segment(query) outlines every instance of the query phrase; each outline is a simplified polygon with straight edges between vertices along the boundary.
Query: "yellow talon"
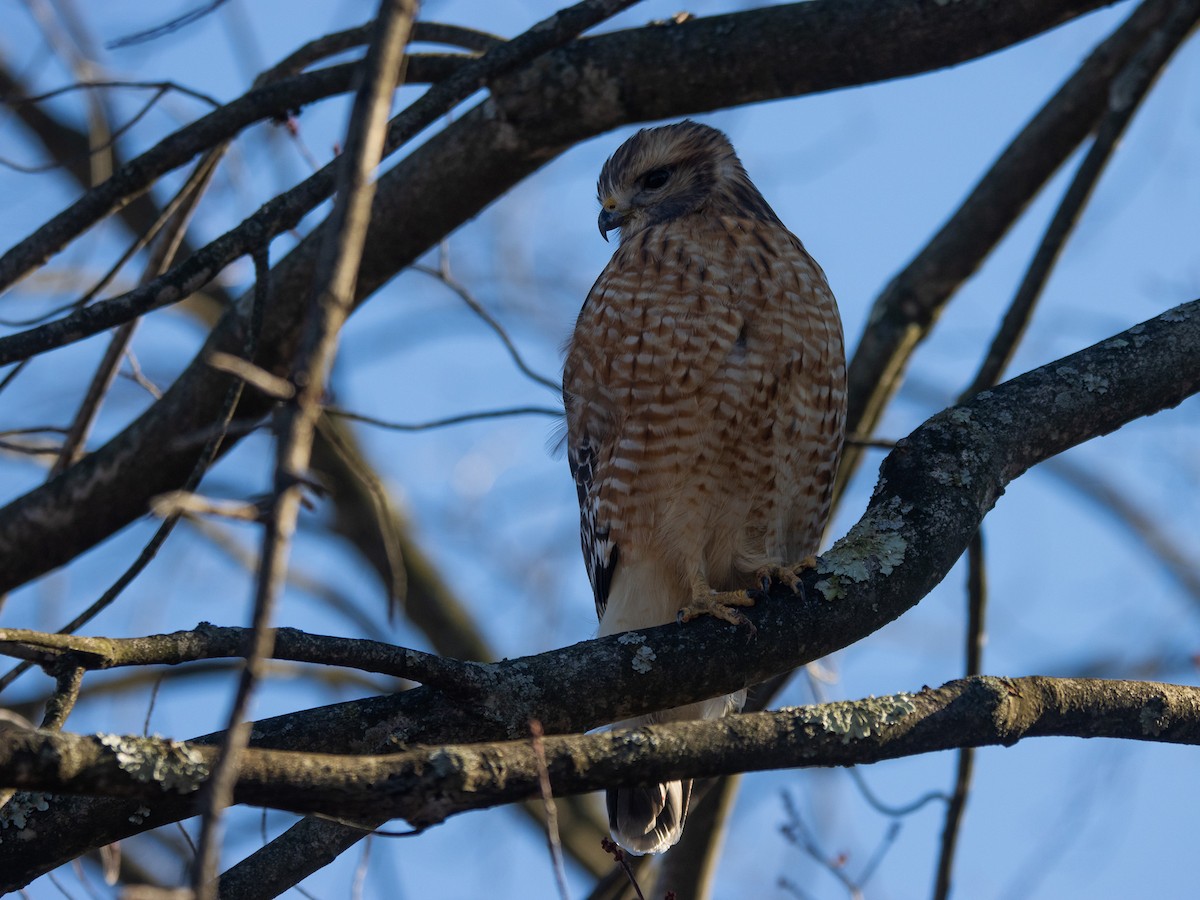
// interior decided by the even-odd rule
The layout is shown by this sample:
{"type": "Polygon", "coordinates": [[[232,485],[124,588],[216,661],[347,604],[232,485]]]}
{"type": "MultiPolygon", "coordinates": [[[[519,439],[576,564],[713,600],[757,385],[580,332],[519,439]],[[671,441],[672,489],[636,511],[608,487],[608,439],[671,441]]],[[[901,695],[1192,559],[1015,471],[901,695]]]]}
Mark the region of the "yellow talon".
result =
{"type": "Polygon", "coordinates": [[[704,615],[712,616],[734,625],[745,625],[750,627],[752,634],[758,630],[736,607],[749,607],[755,605],[755,600],[748,591],[743,590],[718,592],[706,588],[694,593],[692,603],[680,610],[676,620],[681,623],[687,622],[704,615]]]}
{"type": "Polygon", "coordinates": [[[756,571],[756,576],[764,592],[768,591],[772,583],[777,583],[785,587],[793,593],[802,593],[802,586],[800,576],[805,571],[816,567],[816,557],[811,555],[795,564],[779,566],[765,566],[756,571]]]}

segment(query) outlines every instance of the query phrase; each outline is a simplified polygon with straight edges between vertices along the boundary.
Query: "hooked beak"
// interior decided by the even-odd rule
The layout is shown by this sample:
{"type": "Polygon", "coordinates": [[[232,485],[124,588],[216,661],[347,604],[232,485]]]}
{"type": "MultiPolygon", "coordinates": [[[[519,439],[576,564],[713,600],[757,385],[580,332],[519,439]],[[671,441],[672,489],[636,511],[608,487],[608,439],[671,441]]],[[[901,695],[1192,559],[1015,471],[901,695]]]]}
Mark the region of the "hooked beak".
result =
{"type": "Polygon", "coordinates": [[[601,211],[598,217],[598,228],[603,238],[608,242],[608,232],[621,227],[626,221],[626,215],[617,209],[606,209],[601,211]]]}

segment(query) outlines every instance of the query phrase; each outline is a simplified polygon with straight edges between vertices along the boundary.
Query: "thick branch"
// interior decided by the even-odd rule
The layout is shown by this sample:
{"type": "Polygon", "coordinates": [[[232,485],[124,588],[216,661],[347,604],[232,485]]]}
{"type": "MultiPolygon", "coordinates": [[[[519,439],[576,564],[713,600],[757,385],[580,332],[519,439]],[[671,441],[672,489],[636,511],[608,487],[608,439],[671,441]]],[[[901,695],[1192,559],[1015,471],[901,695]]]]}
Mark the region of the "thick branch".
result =
{"type": "MultiPolygon", "coordinates": [[[[868,323],[848,369],[848,432],[862,436],[870,433],[902,381],[904,370],[916,346],[927,336],[958,287],[975,272],[1054,173],[1096,127],[1109,108],[1112,80],[1147,42],[1176,6],[1171,0],[1148,0],[1108,39],[1100,45],[1014,139],[941,229],[887,286],[874,303],[868,323]]],[[[838,494],[853,474],[862,456],[861,446],[847,446],[837,478],[838,494]]]]}
{"type": "MultiPolygon", "coordinates": [[[[1176,405],[1200,389],[1200,303],[1197,299],[1101,343],[1026,374],[935,416],[898,445],[882,466],[881,479],[865,515],[804,578],[804,595],[764,601],[746,613],[764,638],[749,641],[745,631],[713,620],[658,627],[588,642],[531,657],[476,667],[483,693],[463,702],[431,688],[326,707],[256,723],[253,742],[257,747],[325,752],[378,753],[406,745],[521,738],[531,717],[539,719],[549,734],[580,731],[605,723],[736,691],[856,642],[910,609],[947,574],[1006,485],[1030,466],[1132,420],[1176,405]]],[[[137,804],[63,798],[29,820],[46,839],[34,845],[0,842],[0,872],[11,873],[1,887],[16,886],[85,850],[188,815],[189,803],[165,796],[138,825],[128,822],[137,804]]]]}
{"type": "MultiPolygon", "coordinates": [[[[1010,679],[983,676],[964,679],[921,692],[597,734],[544,738],[545,764],[556,796],[584,793],[614,785],[708,777],[774,769],[858,765],[961,747],[1010,746],[1029,736],[1105,737],[1200,746],[1200,688],[1159,683],[1030,677],[1010,679]]],[[[352,819],[400,818],[419,828],[434,825],[457,813],[521,801],[538,795],[539,761],[529,739],[504,742],[424,747],[387,755],[355,756],[268,750],[246,750],[237,780],[237,802],[352,819]]],[[[215,760],[216,748],[161,739],[11,730],[0,734],[0,786],[34,791],[95,794],[139,799],[149,807],[168,795],[188,795],[196,789],[215,760]]]]}
{"type": "MultiPolygon", "coordinates": [[[[498,89],[499,93],[432,138],[381,179],[357,289],[360,301],[510,187],[576,142],[626,122],[702,111],[729,105],[880,80],[951,65],[1030,37],[1100,4],[1081,0],[1039,3],[1032,9],[977,0],[945,6],[861,0],[854,2],[809,3],[623,32],[581,41],[554,52],[498,89]],[[707,61],[686,79],[674,75],[698,57],[707,61]]],[[[176,437],[205,429],[229,378],[199,362],[214,350],[235,352],[242,316],[232,311],[215,330],[204,350],[162,399],[115,439],[56,480],[0,510],[0,591],[9,590],[67,561],[143,514],[149,496],[179,487],[196,455],[176,437]]],[[[323,233],[318,228],[275,268],[259,365],[279,370],[294,347],[317,244],[323,233]]],[[[263,412],[262,398],[247,398],[239,415],[253,418],[263,412]]]]}

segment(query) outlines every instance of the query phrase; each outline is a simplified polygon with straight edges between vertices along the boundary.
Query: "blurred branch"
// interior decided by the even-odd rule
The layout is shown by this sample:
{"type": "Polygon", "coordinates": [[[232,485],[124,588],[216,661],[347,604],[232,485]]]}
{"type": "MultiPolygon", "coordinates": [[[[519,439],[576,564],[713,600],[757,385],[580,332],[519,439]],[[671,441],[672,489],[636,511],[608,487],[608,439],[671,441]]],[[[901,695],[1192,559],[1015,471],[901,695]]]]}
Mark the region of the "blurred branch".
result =
{"type": "Polygon", "coordinates": [[[411,267],[416,271],[426,274],[438,280],[458,296],[478,318],[482,320],[498,337],[514,363],[522,374],[536,383],[551,390],[556,395],[562,392],[561,383],[537,373],[527,364],[505,329],[495,317],[491,315],[463,284],[454,278],[443,254],[443,263],[441,267],[434,268],[418,264],[411,267]]]}
{"type": "MultiPolygon", "coordinates": [[[[862,900],[863,894],[860,883],[849,876],[845,870],[844,859],[829,854],[819,845],[815,836],[805,822],[798,809],[790,792],[784,791],[782,797],[787,819],[781,830],[790,843],[802,850],[823,869],[827,872],[843,886],[852,900],[862,900]]],[[[795,891],[799,890],[784,878],[780,885],[795,891]]]]}
{"type": "Polygon", "coordinates": [[[673,890],[676,896],[704,900],[712,895],[714,880],[724,841],[727,821],[735,801],[741,778],[735,775],[727,775],[693,785],[693,795],[688,813],[688,827],[678,844],[663,855],[654,876],[652,897],[662,897],[673,890]]]}
{"type": "MultiPolygon", "coordinates": [[[[52,479],[78,460],[106,395],[130,346],[138,319],[121,325],[114,333],[69,429],[62,449],[49,474],[52,479]]],[[[216,162],[208,159],[201,161],[161,217],[162,230],[145,236],[145,241],[153,239],[157,242],[141,276],[143,283],[151,280],[171,265],[186,233],[188,225],[215,171],[216,162]]]]}
{"type": "MultiPolygon", "coordinates": [[[[1007,484],[1033,465],[1136,418],[1175,405],[1200,390],[1200,303],[1199,299],[1176,308],[1125,333],[1023,375],[932,418],[902,442],[883,463],[879,485],[863,518],[803,578],[804,592],[762,601],[745,613],[771,641],[747,642],[743,631],[713,620],[658,627],[591,641],[527,658],[477,666],[478,677],[489,685],[487,696],[460,703],[434,688],[424,688],[316,709],[255,723],[255,746],[320,752],[379,753],[407,745],[517,738],[527,752],[527,720],[538,717],[548,734],[574,731],[731,692],[763,681],[860,640],[916,605],[950,570],[1007,484]],[[708,661],[703,668],[692,664],[699,654],[708,661]],[[1105,392],[1087,389],[1103,382],[1105,392]]],[[[130,824],[130,805],[105,801],[58,801],[29,820],[41,838],[36,844],[0,842],[0,889],[16,886],[90,847],[191,814],[188,800],[161,795],[141,825],[130,824]]],[[[1130,728],[1129,737],[1175,739],[1189,727],[1171,705],[1181,688],[1114,686],[1075,682],[1074,687],[1128,700],[1128,718],[1100,716],[1100,727],[1130,728]]],[[[1017,716],[1053,709],[1058,681],[967,682],[1007,705],[987,709],[976,722],[1001,743],[1038,730],[1017,716]]],[[[302,822],[281,845],[292,869],[243,867],[243,886],[257,874],[262,892],[298,881],[338,850],[328,844],[306,860],[295,853],[317,829],[302,822]]],[[[636,768],[638,780],[667,780],[665,768],[693,751],[684,741],[647,741],[651,756],[636,768]]],[[[671,727],[735,729],[750,715],[671,727]]],[[[855,706],[821,708],[846,710],[837,746],[855,724],[855,706]]],[[[1083,694],[1067,705],[1091,724],[1083,694]]],[[[366,826],[388,814],[379,806],[362,811],[366,826]]],[[[952,717],[975,705],[969,700],[939,713],[952,717]]],[[[956,746],[980,743],[965,730],[956,746]]],[[[554,779],[553,752],[547,738],[547,760],[554,779]]],[[[518,798],[535,796],[532,782],[518,798]]],[[[271,859],[266,849],[250,859],[271,859]]],[[[704,777],[726,770],[696,771],[704,777]]],[[[612,740],[612,734],[581,740],[612,740]]]]}
{"type": "Polygon", "coordinates": [[[563,414],[562,410],[549,407],[517,407],[468,413],[415,423],[393,422],[327,405],[326,410],[328,415],[390,430],[405,432],[418,432],[460,424],[517,416],[532,415],[561,418],[563,414]]]}
{"type": "MultiPolygon", "coordinates": [[[[0,364],[49,350],[121,323],[132,317],[177,302],[204,285],[223,268],[254,247],[291,228],[334,191],[338,160],[334,160],[297,186],[269,201],[263,208],[152,284],[25,333],[0,338],[0,364]]],[[[628,6],[637,0],[582,0],[466,65],[435,85],[389,122],[382,153],[385,158],[487,83],[569,41],[583,31],[628,6]]],[[[0,291],[5,289],[58,249],[98,218],[111,212],[114,203],[134,192],[121,183],[120,172],[0,257],[0,291]]],[[[134,168],[145,154],[126,168],[134,168]]]]}
{"type": "MultiPolygon", "coordinates": [[[[578,141],[621,123],[857,84],[953,64],[1025,39],[1095,6],[1096,2],[1046,2],[1029,9],[970,0],[919,14],[907,1],[810,3],[603,35],[566,46],[497,88],[497,94],[430,138],[379,179],[372,230],[358,278],[360,301],[511,186],[578,141]],[[679,70],[703,48],[720,47],[723,54],[685,80],[655,76],[679,70]],[[608,89],[617,82],[631,87],[618,95],[608,89]],[[761,64],[766,59],[787,61],[787,66],[761,64]]],[[[147,497],[179,487],[196,455],[185,448],[159,451],[151,467],[144,446],[166,447],[170,436],[210,427],[229,379],[193,362],[166,394],[132,426],[45,488],[28,493],[0,511],[0,591],[9,589],[67,561],[143,513],[147,497]],[[66,517],[54,514],[65,495],[85,514],[66,517]]],[[[278,372],[295,344],[302,303],[312,279],[313,247],[323,231],[319,228],[273,269],[272,300],[256,365],[278,372]]],[[[214,330],[200,358],[215,349],[237,352],[242,316],[232,311],[214,330]]],[[[246,397],[238,418],[258,418],[264,406],[246,397]]]]}
{"type": "MultiPolygon", "coordinates": [[[[59,634],[69,634],[106,609],[150,563],[181,519],[177,514],[166,519],[147,543],[133,564],[93,603],[60,630],[59,634]]],[[[234,381],[226,389],[216,420],[216,428],[210,432],[198,457],[194,462],[182,489],[187,492],[194,491],[219,453],[242,391],[241,382],[234,381]]],[[[254,255],[257,275],[253,303],[249,311],[249,322],[245,325],[242,348],[247,355],[252,357],[261,327],[261,315],[266,287],[266,278],[269,267],[265,252],[254,255]]],[[[0,692],[6,688],[30,666],[23,662],[0,678],[0,692]]]]}
{"type": "MultiPolygon", "coordinates": [[[[973,747],[961,747],[957,754],[955,784],[945,815],[934,892],[935,900],[946,900],[950,895],[955,851],[972,780],[975,755],[973,747]]],[[[981,674],[982,656],[986,640],[985,623],[987,599],[987,587],[982,529],[976,531],[968,546],[968,610],[966,634],[966,678],[972,678],[981,674]]]]}
{"type": "Polygon", "coordinates": [[[1150,33],[1139,50],[1112,80],[1109,92],[1109,108],[1100,123],[1095,139],[1075,173],[1043,236],[1032,261],[972,383],[964,392],[964,397],[989,388],[999,380],[1017,348],[1046,282],[1080,215],[1124,132],[1165,65],[1195,27],[1200,15],[1200,2],[1180,2],[1161,26],[1150,33]]]}
{"type": "Polygon", "coordinates": [[[432,561],[416,542],[412,527],[395,505],[370,468],[351,432],[341,422],[326,416],[318,432],[326,437],[314,445],[312,469],[336,486],[333,531],[354,544],[389,588],[398,577],[404,578],[405,614],[427,637],[437,653],[465,660],[493,660],[495,654],[465,607],[442,578],[432,561]],[[394,568],[397,559],[403,562],[403,571],[398,573],[394,568]]]}
{"type": "MultiPolygon", "coordinates": [[[[69,70],[77,81],[86,81],[98,76],[100,70],[97,51],[89,33],[73,7],[67,3],[48,4],[43,0],[26,0],[26,7],[39,27],[46,41],[65,68],[69,70]]],[[[87,161],[89,170],[85,180],[86,186],[94,186],[111,175],[115,162],[111,147],[110,112],[103,96],[96,91],[86,91],[84,96],[88,129],[86,138],[89,151],[87,161]]]]}
{"type": "Polygon", "coordinates": [[[1167,574],[1192,601],[1200,609],[1200,560],[1186,551],[1176,536],[1163,527],[1156,515],[1138,504],[1131,496],[1131,491],[1123,491],[1100,475],[1066,458],[1060,458],[1047,462],[1047,472],[1064,483],[1094,504],[1124,528],[1162,565],[1167,574]]]}
{"type": "Polygon", "coordinates": [[[117,39],[107,44],[107,49],[117,49],[153,40],[164,35],[172,33],[198,21],[211,13],[224,4],[227,0],[211,0],[206,5],[193,9],[158,26],[117,39]]]}
{"type": "MultiPolygon", "coordinates": [[[[1114,79],[1168,17],[1176,5],[1172,0],[1144,0],[1128,19],[1082,63],[1078,69],[1014,139],[947,222],[874,301],[867,325],[848,367],[848,433],[868,437],[902,381],[905,368],[917,344],[924,339],[959,286],[974,273],[1044,185],[1102,119],[1108,109],[1114,79]]],[[[835,498],[840,497],[862,458],[863,447],[847,445],[835,481],[835,498]]]]}
{"type": "Polygon", "coordinates": [[[220,854],[220,821],[224,810],[233,800],[233,788],[251,731],[246,716],[254,690],[274,649],[275,631],[269,627],[286,577],[287,562],[301,504],[303,475],[308,471],[321,402],[336,353],[338,336],[353,304],[355,283],[369,222],[375,170],[382,158],[387,120],[416,10],[416,0],[382,0],[347,129],[344,152],[336,161],[336,195],[321,253],[301,342],[290,372],[297,392],[284,406],[276,452],[272,504],[267,514],[255,592],[251,645],[237,686],[225,736],[198,803],[202,819],[192,886],[197,900],[215,900],[220,854]]]}

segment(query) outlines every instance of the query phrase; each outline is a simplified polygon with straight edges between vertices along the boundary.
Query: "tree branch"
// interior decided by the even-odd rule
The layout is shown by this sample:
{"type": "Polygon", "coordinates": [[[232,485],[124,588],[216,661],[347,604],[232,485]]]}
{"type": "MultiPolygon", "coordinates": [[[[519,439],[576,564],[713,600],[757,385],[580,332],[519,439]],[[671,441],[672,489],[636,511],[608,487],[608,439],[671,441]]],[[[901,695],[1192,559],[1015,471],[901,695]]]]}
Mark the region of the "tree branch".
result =
{"type": "MultiPolygon", "coordinates": [[[[848,408],[847,433],[867,438],[902,381],[904,370],[916,346],[927,336],[958,287],[975,272],[1045,184],[1101,120],[1109,108],[1111,82],[1175,8],[1173,0],[1145,0],[1115,33],[1099,45],[1004,151],[947,222],[887,286],[874,303],[866,327],[848,368],[848,408]]],[[[835,497],[839,496],[862,459],[862,446],[847,444],[835,482],[835,497]]]]}
{"type": "MultiPolygon", "coordinates": [[[[947,574],[1007,484],[1031,466],[1137,418],[1174,406],[1200,390],[1200,300],[1195,300],[1075,354],[1028,373],[936,415],[900,443],[884,462],[879,483],[863,518],[803,578],[803,594],[766,600],[746,612],[764,639],[748,641],[744,631],[713,620],[657,627],[587,642],[534,656],[476,667],[487,692],[462,703],[432,687],[331,706],[256,722],[253,742],[256,747],[347,753],[380,753],[405,745],[526,738],[528,720],[539,718],[548,734],[582,731],[606,723],[737,691],[858,641],[910,609],[947,574]]],[[[111,801],[56,799],[46,811],[31,811],[28,822],[44,838],[36,843],[0,842],[0,889],[11,889],[92,847],[189,815],[189,801],[164,795],[137,825],[128,821],[138,805],[111,801]]],[[[657,781],[659,772],[641,767],[638,777],[657,781]]]]}
{"type": "MultiPolygon", "coordinates": [[[[450,232],[525,177],[580,140],[629,122],[877,81],[951,65],[1012,45],[1101,5],[1099,0],[1057,0],[1028,8],[973,0],[932,9],[906,0],[802,3],[797,5],[603,35],[563,47],[494,88],[497,94],[431,138],[379,180],[370,233],[359,276],[357,297],[361,301],[450,232]],[[686,81],[669,76],[701,52],[708,62],[686,81]]],[[[59,478],[0,509],[0,593],[66,562],[144,513],[149,497],[179,487],[196,452],[175,445],[174,436],[207,429],[229,378],[200,363],[215,349],[235,353],[242,319],[234,310],[219,324],[197,358],[159,402],[117,437],[59,478]]],[[[299,303],[312,281],[314,252],[324,230],[318,227],[275,268],[258,365],[276,371],[294,348],[302,311],[299,303]]],[[[238,418],[256,418],[264,409],[262,398],[244,398],[238,418]]]]}
{"type": "MultiPolygon", "coordinates": [[[[709,777],[775,769],[858,765],[969,746],[1011,746],[1028,737],[1114,738],[1200,746],[1200,687],[1150,682],[1042,677],[1004,678],[977,676],[910,693],[594,734],[543,738],[544,767],[556,795],[586,793],[615,785],[709,777]]],[[[459,744],[372,756],[358,756],[248,749],[239,770],[235,797],[241,803],[348,818],[402,818],[417,829],[435,825],[458,813],[539,797],[540,764],[538,750],[527,739],[495,743],[459,744]]],[[[197,790],[215,761],[217,750],[207,745],[116,735],[85,736],[51,731],[17,729],[0,732],[0,786],[43,792],[101,794],[157,803],[166,795],[186,796],[197,790]]]]}

